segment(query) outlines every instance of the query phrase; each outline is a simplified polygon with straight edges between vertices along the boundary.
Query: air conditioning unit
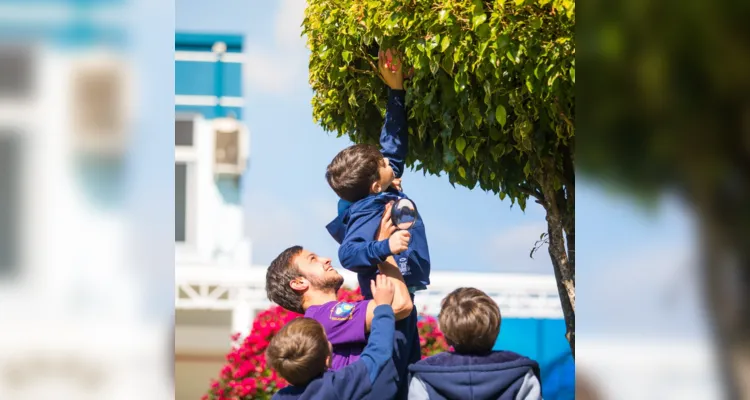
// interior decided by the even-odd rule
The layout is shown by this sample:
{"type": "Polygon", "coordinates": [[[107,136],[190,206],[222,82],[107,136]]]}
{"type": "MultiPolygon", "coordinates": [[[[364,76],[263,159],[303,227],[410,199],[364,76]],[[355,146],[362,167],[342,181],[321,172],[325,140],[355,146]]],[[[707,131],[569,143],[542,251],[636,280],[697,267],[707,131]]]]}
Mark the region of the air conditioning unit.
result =
{"type": "Polygon", "coordinates": [[[249,134],[247,128],[240,122],[232,117],[214,119],[212,124],[214,133],[214,172],[218,175],[224,175],[239,176],[244,172],[247,161],[249,142],[249,134]]]}
{"type": "Polygon", "coordinates": [[[75,145],[80,150],[98,155],[121,155],[125,149],[128,127],[130,98],[128,92],[130,85],[127,72],[122,61],[115,57],[97,56],[78,61],[73,65],[71,80],[71,122],[75,145]]]}

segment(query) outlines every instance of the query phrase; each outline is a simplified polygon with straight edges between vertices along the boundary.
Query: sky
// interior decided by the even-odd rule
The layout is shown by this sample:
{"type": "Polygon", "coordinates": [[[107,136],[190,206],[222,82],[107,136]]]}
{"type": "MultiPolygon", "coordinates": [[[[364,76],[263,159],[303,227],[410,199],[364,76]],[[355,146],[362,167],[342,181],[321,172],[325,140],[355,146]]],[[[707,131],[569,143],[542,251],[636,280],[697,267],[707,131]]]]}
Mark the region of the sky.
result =
{"type": "MultiPolygon", "coordinates": [[[[348,139],[324,132],[312,119],[311,92],[307,79],[308,52],[300,35],[305,0],[258,1],[238,0],[176,0],[176,29],[180,31],[238,33],[245,35],[248,61],[244,68],[245,120],[251,132],[250,165],[243,182],[243,195],[246,208],[247,228],[253,247],[253,265],[266,265],[287,246],[300,244],[321,255],[332,257],[337,266],[337,245],[324,228],[335,217],[337,198],[324,179],[325,168],[336,153],[351,144],[348,139]]],[[[587,315],[577,325],[577,335],[642,331],[657,334],[703,335],[695,290],[692,216],[688,208],[675,199],[667,197],[653,208],[647,209],[620,195],[613,194],[601,185],[578,178],[577,197],[577,283],[578,315],[587,315]],[[585,301],[588,297],[606,301],[585,301]]],[[[416,202],[426,225],[433,270],[553,274],[546,246],[531,260],[528,253],[546,227],[543,208],[532,201],[524,212],[493,194],[450,185],[446,177],[426,176],[407,170],[403,178],[404,191],[416,202]]]]}

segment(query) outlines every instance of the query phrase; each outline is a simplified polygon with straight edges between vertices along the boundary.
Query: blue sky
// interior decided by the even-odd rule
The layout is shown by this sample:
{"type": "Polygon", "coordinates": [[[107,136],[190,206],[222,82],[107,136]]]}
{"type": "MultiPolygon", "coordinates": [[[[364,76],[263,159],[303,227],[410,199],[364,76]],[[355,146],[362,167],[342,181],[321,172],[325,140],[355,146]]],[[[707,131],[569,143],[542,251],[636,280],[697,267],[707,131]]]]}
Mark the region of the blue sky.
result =
{"type": "MultiPolygon", "coordinates": [[[[297,243],[336,260],[337,245],[325,230],[325,225],[335,216],[337,199],[323,178],[325,168],[336,153],[350,144],[348,140],[325,132],[313,122],[310,101],[312,94],[307,81],[307,51],[299,34],[305,0],[282,0],[274,2],[239,0],[176,0],[176,30],[244,34],[249,61],[244,70],[246,107],[245,120],[251,131],[250,168],[244,180],[244,202],[247,207],[247,228],[253,243],[253,264],[268,264],[283,249],[297,243]]],[[[599,185],[579,179],[577,191],[577,281],[578,315],[586,314],[587,318],[578,323],[578,332],[601,332],[606,324],[616,331],[633,330],[633,319],[662,332],[668,324],[670,329],[681,333],[697,331],[694,291],[691,287],[692,226],[690,213],[674,199],[666,199],[652,211],[645,210],[628,199],[613,195],[599,185]],[[606,307],[586,299],[601,298],[611,302],[606,307]],[[676,320],[665,323],[665,315],[676,320]],[[596,321],[588,324],[588,314],[596,321]]],[[[525,213],[490,193],[451,186],[445,178],[406,171],[403,181],[404,189],[417,203],[426,223],[433,268],[437,270],[456,270],[492,272],[520,272],[552,274],[551,265],[545,249],[532,260],[527,254],[545,228],[544,209],[531,201],[525,213]]]]}

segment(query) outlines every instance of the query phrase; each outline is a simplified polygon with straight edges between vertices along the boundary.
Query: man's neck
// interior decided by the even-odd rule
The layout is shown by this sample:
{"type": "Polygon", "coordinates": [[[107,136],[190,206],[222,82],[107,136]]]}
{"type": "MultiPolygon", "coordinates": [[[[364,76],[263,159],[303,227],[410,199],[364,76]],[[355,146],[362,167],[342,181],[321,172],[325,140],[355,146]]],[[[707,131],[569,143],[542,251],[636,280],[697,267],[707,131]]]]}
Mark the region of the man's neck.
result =
{"type": "Polygon", "coordinates": [[[328,292],[316,291],[309,291],[305,293],[303,303],[303,307],[306,311],[310,306],[322,305],[332,301],[337,301],[337,295],[335,291],[328,292]]]}

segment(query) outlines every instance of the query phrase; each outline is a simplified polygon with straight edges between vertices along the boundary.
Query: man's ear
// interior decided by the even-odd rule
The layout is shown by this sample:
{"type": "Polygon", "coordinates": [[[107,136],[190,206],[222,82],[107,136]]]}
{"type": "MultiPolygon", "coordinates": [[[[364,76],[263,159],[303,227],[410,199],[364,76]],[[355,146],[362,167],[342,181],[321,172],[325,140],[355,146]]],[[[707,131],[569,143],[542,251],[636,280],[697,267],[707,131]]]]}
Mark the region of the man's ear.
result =
{"type": "Polygon", "coordinates": [[[304,291],[309,288],[309,281],[301,276],[290,281],[290,286],[293,290],[298,291],[304,291]]]}

